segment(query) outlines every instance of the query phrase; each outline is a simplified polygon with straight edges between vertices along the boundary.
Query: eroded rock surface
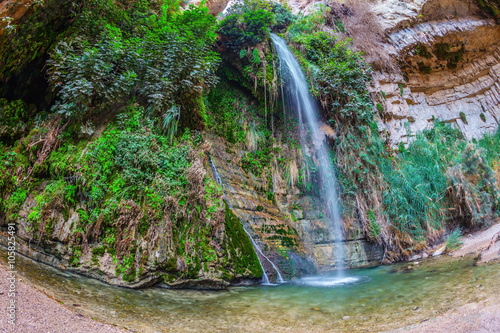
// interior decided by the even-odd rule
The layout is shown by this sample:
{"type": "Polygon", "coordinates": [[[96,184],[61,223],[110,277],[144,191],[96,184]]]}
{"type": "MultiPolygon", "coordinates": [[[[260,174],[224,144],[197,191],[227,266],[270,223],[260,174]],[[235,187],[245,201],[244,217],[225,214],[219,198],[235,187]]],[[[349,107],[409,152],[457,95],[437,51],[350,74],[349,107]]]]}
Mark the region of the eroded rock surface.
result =
{"type": "Polygon", "coordinates": [[[500,260],[500,223],[498,223],[485,230],[469,235],[463,238],[463,243],[459,249],[451,254],[455,257],[459,257],[467,255],[474,255],[479,256],[479,263],[486,263],[491,261],[500,260]]]}
{"type": "Polygon", "coordinates": [[[408,2],[394,1],[379,1],[373,9],[380,19],[380,23],[386,30],[385,50],[399,61],[399,68],[395,72],[379,71],[374,74],[374,92],[379,94],[378,102],[384,107],[384,113],[381,128],[388,132],[391,142],[395,145],[401,142],[407,143],[412,135],[432,125],[434,120],[443,120],[460,129],[467,139],[480,138],[486,133],[495,131],[498,127],[498,121],[500,114],[500,27],[494,19],[486,17],[472,1],[450,1],[412,1],[408,2]]]}
{"type": "MultiPolygon", "coordinates": [[[[211,135],[208,140],[212,143],[211,153],[212,159],[224,184],[227,199],[233,211],[244,223],[246,227],[265,254],[269,258],[278,265],[286,277],[297,276],[312,273],[317,270],[322,271],[330,270],[336,268],[335,241],[341,241],[344,247],[345,260],[344,267],[360,267],[380,263],[385,253],[382,248],[370,242],[364,237],[360,226],[356,226],[347,232],[345,241],[334,239],[329,225],[330,221],[325,215],[324,206],[317,197],[302,195],[297,189],[287,190],[283,174],[274,175],[272,184],[275,195],[274,200],[267,198],[265,193],[269,185],[269,181],[257,178],[250,173],[244,172],[240,162],[243,151],[230,149],[223,139],[211,135]]],[[[275,272],[266,259],[261,257],[261,261],[271,278],[275,279],[275,272]]]]}

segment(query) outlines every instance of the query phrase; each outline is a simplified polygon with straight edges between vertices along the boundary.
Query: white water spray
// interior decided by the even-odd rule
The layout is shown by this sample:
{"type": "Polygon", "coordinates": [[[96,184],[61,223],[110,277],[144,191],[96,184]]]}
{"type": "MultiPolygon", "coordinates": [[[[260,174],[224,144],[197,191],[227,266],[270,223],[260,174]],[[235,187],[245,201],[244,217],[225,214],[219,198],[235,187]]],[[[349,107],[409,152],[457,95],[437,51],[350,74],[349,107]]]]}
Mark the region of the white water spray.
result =
{"type": "Polygon", "coordinates": [[[321,178],[324,183],[322,194],[324,202],[326,203],[331,221],[330,226],[330,236],[333,238],[337,272],[339,277],[344,276],[344,261],[343,236],[341,224],[342,223],[339,205],[339,197],[337,191],[337,183],[333,164],[330,159],[327,147],[324,141],[325,137],[320,130],[318,120],[318,111],[315,101],[311,98],[305,77],[298,62],[288,48],[285,41],[274,34],[271,34],[280,63],[281,73],[289,92],[290,103],[297,109],[301,130],[301,144],[305,152],[308,143],[302,132],[302,127],[303,115],[309,126],[311,140],[309,142],[316,153],[316,157],[318,161],[318,167],[321,178]]]}

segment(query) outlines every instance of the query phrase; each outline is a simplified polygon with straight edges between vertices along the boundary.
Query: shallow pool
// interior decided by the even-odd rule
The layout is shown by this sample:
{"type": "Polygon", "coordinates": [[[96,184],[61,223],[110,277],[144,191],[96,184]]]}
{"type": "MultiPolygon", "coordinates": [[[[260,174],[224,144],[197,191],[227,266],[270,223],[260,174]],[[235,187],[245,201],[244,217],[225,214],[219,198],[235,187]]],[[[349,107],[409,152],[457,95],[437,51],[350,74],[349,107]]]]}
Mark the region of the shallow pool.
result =
{"type": "MultiPolygon", "coordinates": [[[[454,307],[494,295],[500,295],[500,264],[474,267],[472,258],[452,259],[448,257],[432,258],[415,265],[407,263],[346,271],[346,276],[340,278],[332,273],[319,276],[308,277],[277,286],[235,287],[225,291],[168,290],[156,288],[134,290],[110,286],[95,280],[57,270],[18,255],[17,266],[20,276],[28,282],[81,313],[109,323],[116,324],[140,332],[260,332],[385,331],[411,324],[433,317],[454,307]]],[[[2,249],[0,253],[0,263],[5,265],[5,253],[2,249]]]]}

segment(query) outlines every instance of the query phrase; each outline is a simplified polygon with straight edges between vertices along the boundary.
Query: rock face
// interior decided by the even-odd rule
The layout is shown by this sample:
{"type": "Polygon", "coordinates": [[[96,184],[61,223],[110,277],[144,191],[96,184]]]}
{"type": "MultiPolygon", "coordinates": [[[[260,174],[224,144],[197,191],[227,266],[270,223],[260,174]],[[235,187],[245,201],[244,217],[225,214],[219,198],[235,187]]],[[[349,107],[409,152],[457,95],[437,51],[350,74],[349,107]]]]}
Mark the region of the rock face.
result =
{"type": "Polygon", "coordinates": [[[3,30],[7,27],[15,25],[18,20],[24,16],[24,15],[32,5],[35,2],[32,0],[2,0],[0,3],[0,35],[3,34],[3,30]]]}
{"type": "MultiPolygon", "coordinates": [[[[128,235],[133,238],[130,247],[137,247],[141,256],[140,265],[138,272],[127,278],[120,272],[120,266],[124,264],[125,258],[120,259],[114,254],[98,250],[102,248],[102,244],[87,244],[87,250],[75,243],[75,235],[80,218],[77,210],[71,209],[67,212],[62,211],[62,206],[56,207],[48,212],[51,216],[51,230],[43,240],[35,240],[33,236],[33,226],[28,219],[28,212],[37,205],[34,196],[29,196],[25,202],[18,216],[17,222],[17,251],[37,261],[50,265],[59,269],[68,270],[103,281],[110,284],[131,288],[141,288],[159,284],[164,288],[215,289],[224,289],[232,283],[237,284],[254,284],[260,282],[260,277],[244,273],[238,275],[235,280],[230,277],[233,273],[229,267],[240,263],[240,271],[244,272],[249,271],[258,266],[250,243],[242,231],[237,220],[236,232],[231,232],[234,228],[226,215],[225,227],[218,229],[218,235],[214,235],[212,239],[215,243],[217,237],[223,237],[229,240],[217,249],[221,252],[220,259],[225,260],[223,268],[216,266],[220,254],[213,252],[215,258],[203,265],[203,269],[199,264],[189,275],[176,274],[189,268],[185,255],[176,256],[174,247],[182,242],[174,239],[174,233],[172,229],[164,226],[160,226],[158,241],[152,241],[145,235],[128,235]],[[244,243],[249,242],[242,247],[242,238],[244,243]],[[227,260],[232,261],[229,266],[227,260]]],[[[139,212],[139,208],[134,202],[128,201],[129,209],[127,218],[131,217],[135,212],[139,212]]],[[[0,244],[7,246],[9,236],[5,233],[0,233],[0,244]]]]}
{"type": "Polygon", "coordinates": [[[478,263],[486,263],[494,261],[500,261],[500,225],[499,221],[495,221],[498,223],[485,230],[470,235],[463,238],[463,243],[459,249],[452,253],[453,257],[459,257],[467,255],[473,255],[478,256],[478,263]]]}
{"type": "Polygon", "coordinates": [[[383,96],[378,101],[384,108],[384,114],[379,126],[388,133],[392,144],[407,143],[414,134],[430,126],[435,119],[445,121],[460,129],[466,138],[480,138],[486,133],[495,131],[498,127],[498,120],[500,116],[500,27],[494,20],[483,15],[473,1],[379,1],[373,8],[386,32],[384,49],[399,61],[400,66],[395,72],[379,71],[375,73],[373,91],[383,96]]]}
{"type": "MultiPolygon", "coordinates": [[[[381,263],[384,253],[383,249],[367,241],[362,234],[360,226],[355,226],[348,231],[344,240],[335,240],[329,231],[329,219],[325,218],[324,206],[317,197],[305,195],[296,189],[288,190],[281,179],[285,176],[281,174],[275,174],[272,181],[273,191],[275,195],[274,199],[266,198],[266,191],[270,185],[269,180],[260,179],[245,171],[241,166],[240,160],[245,151],[230,149],[223,139],[213,136],[208,137],[212,146],[210,154],[224,185],[226,197],[233,211],[244,223],[246,228],[267,257],[278,266],[285,278],[334,269],[337,265],[335,255],[335,241],[341,241],[344,247],[345,261],[342,265],[353,268],[381,263]]],[[[275,280],[275,271],[266,258],[259,257],[270,278],[275,280]]]]}

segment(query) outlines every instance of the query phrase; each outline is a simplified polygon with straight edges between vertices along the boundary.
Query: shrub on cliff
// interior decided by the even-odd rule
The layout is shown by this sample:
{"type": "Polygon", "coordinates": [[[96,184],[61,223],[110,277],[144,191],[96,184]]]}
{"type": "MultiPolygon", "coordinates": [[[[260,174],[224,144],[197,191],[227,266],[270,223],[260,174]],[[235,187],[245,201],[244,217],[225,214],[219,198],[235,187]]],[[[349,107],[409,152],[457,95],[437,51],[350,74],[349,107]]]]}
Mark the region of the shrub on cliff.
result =
{"type": "MultiPolygon", "coordinates": [[[[87,24],[88,31],[97,31],[97,35],[82,35],[82,30],[77,31],[73,36],[60,42],[55,48],[48,63],[49,81],[60,97],[52,109],[65,116],[82,120],[108,113],[120,108],[130,99],[134,97],[153,115],[160,115],[176,104],[190,107],[181,111],[192,113],[183,117],[192,127],[202,127],[205,120],[204,110],[201,99],[201,90],[216,83],[215,69],[218,63],[218,57],[210,48],[215,39],[215,19],[209,15],[206,7],[191,6],[189,10],[172,13],[168,6],[164,4],[159,14],[153,14],[141,19],[143,24],[138,28],[128,28],[127,19],[118,20],[114,23],[109,21],[87,24]]],[[[87,12],[82,18],[83,21],[92,18],[95,14],[87,12]]]]}
{"type": "Polygon", "coordinates": [[[276,16],[271,12],[256,5],[250,6],[237,6],[237,8],[233,9],[233,13],[222,20],[219,26],[219,33],[223,39],[223,44],[228,48],[235,51],[239,50],[244,46],[253,46],[263,41],[270,34],[270,28],[276,16]]]}

